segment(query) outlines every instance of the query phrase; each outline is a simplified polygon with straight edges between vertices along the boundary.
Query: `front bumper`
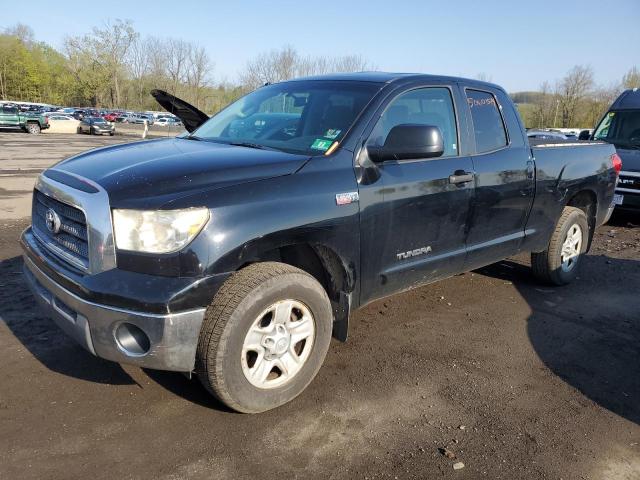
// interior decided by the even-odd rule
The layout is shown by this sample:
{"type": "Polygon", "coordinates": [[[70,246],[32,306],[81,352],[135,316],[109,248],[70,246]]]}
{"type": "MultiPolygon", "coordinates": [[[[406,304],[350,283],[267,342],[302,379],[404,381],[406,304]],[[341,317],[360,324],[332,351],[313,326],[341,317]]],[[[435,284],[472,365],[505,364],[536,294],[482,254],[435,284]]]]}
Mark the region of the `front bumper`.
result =
{"type": "Polygon", "coordinates": [[[47,311],[58,326],[94,355],[109,360],[155,369],[188,372],[193,370],[199,333],[204,316],[205,308],[169,314],[154,314],[132,311],[93,303],[83,299],[59,285],[43,272],[29,257],[24,255],[24,274],[30,288],[39,304],[47,311]],[[144,332],[148,340],[148,349],[144,352],[132,347],[119,332],[131,330],[118,329],[123,325],[129,329],[131,324],[144,332]]]}

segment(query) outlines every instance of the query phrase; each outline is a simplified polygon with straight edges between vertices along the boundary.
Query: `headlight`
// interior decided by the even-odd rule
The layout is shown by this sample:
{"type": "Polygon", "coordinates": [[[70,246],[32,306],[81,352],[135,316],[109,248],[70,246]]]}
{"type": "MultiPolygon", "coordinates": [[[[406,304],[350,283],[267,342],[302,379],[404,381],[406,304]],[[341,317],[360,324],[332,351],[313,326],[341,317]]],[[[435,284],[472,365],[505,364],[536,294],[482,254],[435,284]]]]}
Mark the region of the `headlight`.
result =
{"type": "Polygon", "coordinates": [[[118,249],[152,253],[167,253],[179,250],[190,242],[198,234],[209,219],[209,211],[206,207],[177,210],[160,210],[148,211],[117,209],[113,209],[113,218],[115,241],[118,249]]]}

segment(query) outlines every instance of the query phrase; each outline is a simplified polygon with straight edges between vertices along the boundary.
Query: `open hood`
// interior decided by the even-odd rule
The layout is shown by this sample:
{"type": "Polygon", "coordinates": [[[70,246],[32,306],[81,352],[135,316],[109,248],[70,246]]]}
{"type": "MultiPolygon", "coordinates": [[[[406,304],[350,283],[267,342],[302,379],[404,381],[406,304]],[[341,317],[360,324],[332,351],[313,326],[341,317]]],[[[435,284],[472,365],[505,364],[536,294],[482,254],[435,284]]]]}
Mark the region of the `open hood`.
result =
{"type": "Polygon", "coordinates": [[[151,94],[161,106],[169,112],[177,116],[182,122],[188,132],[192,132],[209,119],[209,116],[195,107],[188,103],[162,90],[154,89],[151,94]]]}

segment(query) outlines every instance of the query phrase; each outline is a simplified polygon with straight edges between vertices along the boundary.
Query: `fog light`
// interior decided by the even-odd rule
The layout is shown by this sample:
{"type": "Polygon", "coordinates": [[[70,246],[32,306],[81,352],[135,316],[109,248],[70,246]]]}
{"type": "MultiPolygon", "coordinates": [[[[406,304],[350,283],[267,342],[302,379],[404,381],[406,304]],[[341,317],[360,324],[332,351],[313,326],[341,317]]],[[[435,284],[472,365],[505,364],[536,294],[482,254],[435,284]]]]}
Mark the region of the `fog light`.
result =
{"type": "Polygon", "coordinates": [[[144,331],[135,325],[128,323],[122,323],[117,328],[115,332],[115,338],[118,345],[124,353],[130,356],[141,356],[147,354],[150,348],[150,342],[149,338],[144,331]]]}

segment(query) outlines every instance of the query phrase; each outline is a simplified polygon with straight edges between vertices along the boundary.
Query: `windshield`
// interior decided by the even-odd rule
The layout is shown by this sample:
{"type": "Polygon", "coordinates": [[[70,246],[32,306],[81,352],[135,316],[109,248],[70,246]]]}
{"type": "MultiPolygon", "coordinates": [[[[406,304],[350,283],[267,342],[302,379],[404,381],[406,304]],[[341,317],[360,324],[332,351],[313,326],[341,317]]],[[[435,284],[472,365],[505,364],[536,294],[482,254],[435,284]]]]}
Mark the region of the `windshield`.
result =
{"type": "Polygon", "coordinates": [[[597,128],[594,135],[594,140],[602,140],[613,144],[618,148],[640,148],[640,110],[624,110],[622,111],[612,111],[607,113],[597,128]]]}
{"type": "Polygon", "coordinates": [[[106,123],[104,119],[102,118],[96,117],[98,118],[93,118],[92,121],[94,123],[106,123]]]}
{"type": "Polygon", "coordinates": [[[334,142],[340,142],[361,112],[381,86],[370,82],[340,81],[293,81],[262,87],[235,102],[217,114],[192,133],[191,137],[230,144],[244,144],[257,148],[270,148],[292,153],[300,153],[312,155],[324,154],[334,142]]]}

